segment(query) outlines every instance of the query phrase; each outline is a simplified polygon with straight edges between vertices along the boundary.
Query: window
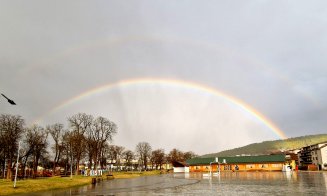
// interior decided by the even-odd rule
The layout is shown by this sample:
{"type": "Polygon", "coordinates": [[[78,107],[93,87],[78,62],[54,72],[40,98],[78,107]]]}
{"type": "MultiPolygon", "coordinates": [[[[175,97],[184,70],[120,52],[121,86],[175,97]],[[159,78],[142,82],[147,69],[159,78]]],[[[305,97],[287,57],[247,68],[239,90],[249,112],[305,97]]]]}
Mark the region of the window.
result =
{"type": "Polygon", "coordinates": [[[231,166],[229,165],[224,165],[224,170],[231,170],[231,166]]]}
{"type": "Polygon", "coordinates": [[[282,167],[282,164],[272,164],[273,169],[274,168],[277,168],[282,167]]]}
{"type": "Polygon", "coordinates": [[[252,164],[248,164],[247,163],[246,168],[251,169],[249,168],[254,168],[254,165],[252,164]]]}

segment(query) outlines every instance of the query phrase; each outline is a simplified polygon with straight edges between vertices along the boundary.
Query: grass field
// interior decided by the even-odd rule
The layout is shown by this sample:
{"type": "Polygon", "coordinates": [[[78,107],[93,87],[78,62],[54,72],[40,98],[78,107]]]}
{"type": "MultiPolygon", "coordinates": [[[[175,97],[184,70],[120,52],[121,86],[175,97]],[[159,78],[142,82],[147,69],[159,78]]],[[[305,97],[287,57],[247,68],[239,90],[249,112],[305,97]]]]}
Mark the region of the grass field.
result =
{"type": "MultiPolygon", "coordinates": [[[[79,176],[73,176],[73,178],[67,177],[61,177],[58,176],[54,177],[36,179],[20,180],[16,182],[16,188],[13,188],[13,181],[0,179],[0,195],[9,195],[23,193],[27,193],[43,191],[59,189],[67,188],[84,185],[91,184],[92,177],[88,176],[89,177],[79,176]]],[[[156,175],[160,174],[160,171],[149,171],[145,172],[113,172],[114,178],[133,178],[146,175],[156,175]]],[[[106,179],[106,175],[103,175],[103,178],[106,179]]]]}

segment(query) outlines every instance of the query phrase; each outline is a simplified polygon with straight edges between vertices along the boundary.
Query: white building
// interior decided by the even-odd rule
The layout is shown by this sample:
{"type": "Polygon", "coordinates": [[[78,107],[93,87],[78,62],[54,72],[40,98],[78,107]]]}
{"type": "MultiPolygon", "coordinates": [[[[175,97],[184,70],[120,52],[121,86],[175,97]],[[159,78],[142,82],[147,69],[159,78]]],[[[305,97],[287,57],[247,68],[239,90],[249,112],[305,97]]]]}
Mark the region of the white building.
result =
{"type": "Polygon", "coordinates": [[[188,173],[189,171],[189,167],[187,163],[185,162],[174,161],[172,162],[173,168],[173,172],[176,173],[188,173]]]}
{"type": "Polygon", "coordinates": [[[312,165],[312,164],[317,166],[319,170],[327,170],[327,141],[325,142],[316,144],[304,147],[301,150],[298,154],[299,161],[299,165],[301,166],[305,166],[312,165]]]}

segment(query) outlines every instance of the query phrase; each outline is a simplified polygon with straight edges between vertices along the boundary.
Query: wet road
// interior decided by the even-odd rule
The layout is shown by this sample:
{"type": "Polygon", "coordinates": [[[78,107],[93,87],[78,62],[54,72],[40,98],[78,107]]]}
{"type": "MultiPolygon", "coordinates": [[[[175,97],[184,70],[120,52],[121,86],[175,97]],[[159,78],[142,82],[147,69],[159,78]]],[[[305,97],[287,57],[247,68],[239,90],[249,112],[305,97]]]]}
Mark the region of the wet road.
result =
{"type": "Polygon", "coordinates": [[[30,195],[44,196],[79,195],[101,196],[118,195],[327,195],[327,172],[295,172],[291,173],[275,172],[226,172],[218,176],[214,176],[210,178],[204,176],[200,173],[180,174],[172,174],[156,176],[147,176],[130,179],[116,179],[102,182],[94,186],[90,185],[82,187],[34,194],[25,194],[25,196],[30,195]]]}

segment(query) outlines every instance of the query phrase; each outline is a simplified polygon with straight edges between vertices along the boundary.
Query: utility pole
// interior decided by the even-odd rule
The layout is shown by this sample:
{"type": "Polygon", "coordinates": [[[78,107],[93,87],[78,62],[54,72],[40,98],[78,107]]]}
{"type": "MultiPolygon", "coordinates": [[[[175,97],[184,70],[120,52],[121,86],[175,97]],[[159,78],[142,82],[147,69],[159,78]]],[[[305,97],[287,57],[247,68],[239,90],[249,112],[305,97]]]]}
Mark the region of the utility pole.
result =
{"type": "Polygon", "coordinates": [[[16,183],[17,179],[18,167],[19,155],[20,145],[20,141],[18,144],[17,158],[16,167],[15,177],[14,182],[14,188],[16,188],[16,183]]]}

